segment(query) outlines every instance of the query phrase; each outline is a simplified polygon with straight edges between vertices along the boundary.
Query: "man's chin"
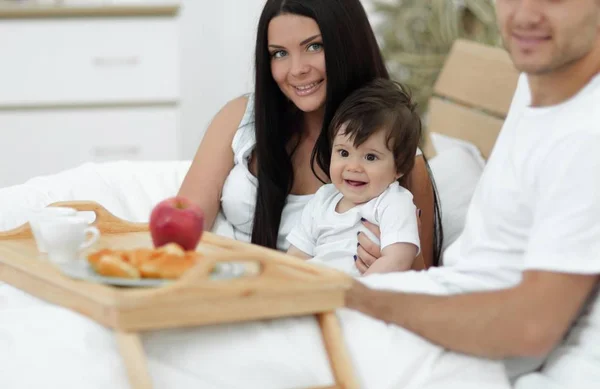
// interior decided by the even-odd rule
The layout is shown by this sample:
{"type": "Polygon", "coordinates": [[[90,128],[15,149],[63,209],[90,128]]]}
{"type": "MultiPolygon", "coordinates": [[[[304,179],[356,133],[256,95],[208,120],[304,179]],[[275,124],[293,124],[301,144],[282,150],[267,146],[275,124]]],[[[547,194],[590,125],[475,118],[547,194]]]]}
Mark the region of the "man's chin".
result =
{"type": "Polygon", "coordinates": [[[555,61],[550,60],[541,58],[535,58],[531,56],[527,56],[519,54],[515,55],[511,55],[512,62],[517,70],[524,73],[531,75],[542,75],[550,73],[560,68],[560,64],[555,61]]]}
{"type": "Polygon", "coordinates": [[[516,69],[520,72],[525,73],[529,75],[542,75],[550,73],[555,69],[553,67],[546,64],[535,63],[531,62],[523,61],[520,62],[516,60],[512,60],[516,69]]]}

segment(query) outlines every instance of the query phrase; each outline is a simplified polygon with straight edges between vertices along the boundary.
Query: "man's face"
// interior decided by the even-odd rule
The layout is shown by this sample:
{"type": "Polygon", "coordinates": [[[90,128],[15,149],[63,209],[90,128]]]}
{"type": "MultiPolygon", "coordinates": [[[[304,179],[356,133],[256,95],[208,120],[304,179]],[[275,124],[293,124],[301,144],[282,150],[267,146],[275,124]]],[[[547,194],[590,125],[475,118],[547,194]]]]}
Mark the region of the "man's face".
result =
{"type": "Polygon", "coordinates": [[[600,0],[496,0],[497,17],[504,44],[518,70],[531,74],[544,74],[560,70],[579,60],[589,53],[600,37],[600,0]]]}

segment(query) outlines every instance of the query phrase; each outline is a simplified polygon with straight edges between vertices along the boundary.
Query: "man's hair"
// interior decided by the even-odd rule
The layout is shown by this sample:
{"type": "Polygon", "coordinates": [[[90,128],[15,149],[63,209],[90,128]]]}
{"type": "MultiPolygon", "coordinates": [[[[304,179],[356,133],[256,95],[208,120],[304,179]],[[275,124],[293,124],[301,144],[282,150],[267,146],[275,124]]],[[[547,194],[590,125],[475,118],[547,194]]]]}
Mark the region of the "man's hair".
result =
{"type": "Polygon", "coordinates": [[[386,79],[379,78],[356,90],[345,99],[336,112],[330,124],[329,131],[330,144],[341,129],[353,142],[356,148],[377,132],[382,131],[387,132],[386,145],[394,156],[397,173],[406,174],[410,172],[414,166],[416,151],[421,138],[422,126],[421,120],[415,109],[417,105],[412,102],[409,92],[399,83],[386,79]]]}

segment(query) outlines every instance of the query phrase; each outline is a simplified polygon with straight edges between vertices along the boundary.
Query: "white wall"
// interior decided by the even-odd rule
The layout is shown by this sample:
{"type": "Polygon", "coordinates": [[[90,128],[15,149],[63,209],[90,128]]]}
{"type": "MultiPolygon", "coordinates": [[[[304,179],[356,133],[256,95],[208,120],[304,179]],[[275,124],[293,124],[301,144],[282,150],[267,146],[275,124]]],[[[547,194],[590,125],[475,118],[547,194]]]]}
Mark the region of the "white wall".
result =
{"type": "Polygon", "coordinates": [[[253,53],[257,22],[265,0],[221,0],[217,1],[197,0],[183,0],[180,14],[181,22],[181,39],[182,87],[181,120],[182,150],[184,159],[192,158],[211,119],[226,102],[244,93],[251,91],[253,82],[253,53]]]}
{"type": "MultiPolygon", "coordinates": [[[[253,61],[256,27],[265,0],[221,0],[217,1],[199,0],[182,0],[181,21],[182,79],[181,102],[181,134],[183,158],[192,158],[211,119],[227,101],[252,90],[253,80],[253,61]]],[[[371,0],[361,0],[369,11],[371,4],[371,0]]]]}

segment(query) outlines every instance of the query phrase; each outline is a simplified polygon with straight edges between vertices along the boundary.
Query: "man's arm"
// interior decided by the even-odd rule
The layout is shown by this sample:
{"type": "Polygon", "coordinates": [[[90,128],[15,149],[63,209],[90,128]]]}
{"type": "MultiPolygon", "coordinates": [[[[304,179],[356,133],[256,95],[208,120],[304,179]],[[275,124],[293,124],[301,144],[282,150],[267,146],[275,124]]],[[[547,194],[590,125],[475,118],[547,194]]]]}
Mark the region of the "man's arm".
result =
{"type": "Polygon", "coordinates": [[[539,271],[525,271],[521,284],[513,288],[499,291],[443,296],[433,296],[372,290],[357,282],[347,294],[346,306],[387,322],[401,326],[439,345],[454,351],[490,358],[500,358],[520,356],[541,356],[546,354],[560,341],[579,312],[598,279],[599,275],[580,275],[539,271]]]}

